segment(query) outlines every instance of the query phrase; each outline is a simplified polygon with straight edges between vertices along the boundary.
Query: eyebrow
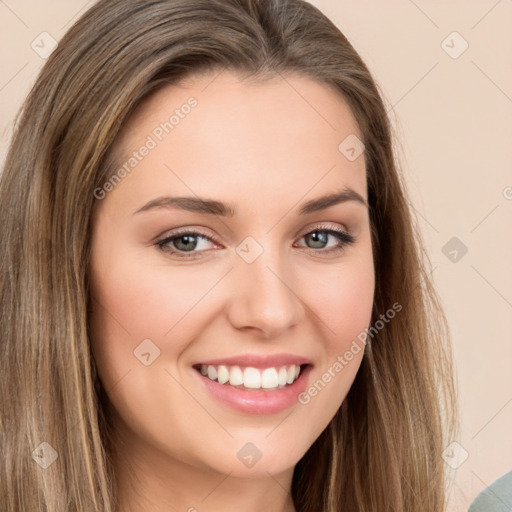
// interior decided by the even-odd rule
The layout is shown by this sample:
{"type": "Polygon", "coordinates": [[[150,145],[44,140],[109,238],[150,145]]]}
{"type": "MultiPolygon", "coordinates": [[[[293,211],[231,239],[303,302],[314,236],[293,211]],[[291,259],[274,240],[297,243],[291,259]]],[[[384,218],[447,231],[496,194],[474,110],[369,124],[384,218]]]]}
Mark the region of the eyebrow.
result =
{"type": "MultiPolygon", "coordinates": [[[[193,197],[178,197],[162,196],[150,201],[133,213],[134,215],[143,212],[156,209],[167,208],[173,207],[187,211],[228,217],[233,217],[235,214],[235,208],[231,205],[216,200],[193,197]]],[[[305,215],[326,209],[337,204],[354,201],[368,207],[367,201],[357,192],[350,188],[346,187],[342,191],[307,201],[301,207],[299,211],[299,215],[305,215]]]]}

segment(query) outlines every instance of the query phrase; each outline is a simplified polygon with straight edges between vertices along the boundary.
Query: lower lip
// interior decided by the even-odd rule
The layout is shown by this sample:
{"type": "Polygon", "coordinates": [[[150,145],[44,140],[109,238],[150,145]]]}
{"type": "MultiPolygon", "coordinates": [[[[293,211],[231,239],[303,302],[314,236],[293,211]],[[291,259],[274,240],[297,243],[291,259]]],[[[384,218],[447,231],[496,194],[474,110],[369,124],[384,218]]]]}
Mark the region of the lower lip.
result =
{"type": "Polygon", "coordinates": [[[221,384],[204,376],[198,371],[193,369],[194,373],[198,376],[209,393],[216,399],[222,403],[240,412],[248,414],[274,414],[285,410],[298,403],[298,396],[306,389],[307,377],[313,366],[307,365],[302,369],[300,374],[296,381],[291,384],[279,389],[271,390],[247,390],[234,387],[228,384],[221,384]]]}

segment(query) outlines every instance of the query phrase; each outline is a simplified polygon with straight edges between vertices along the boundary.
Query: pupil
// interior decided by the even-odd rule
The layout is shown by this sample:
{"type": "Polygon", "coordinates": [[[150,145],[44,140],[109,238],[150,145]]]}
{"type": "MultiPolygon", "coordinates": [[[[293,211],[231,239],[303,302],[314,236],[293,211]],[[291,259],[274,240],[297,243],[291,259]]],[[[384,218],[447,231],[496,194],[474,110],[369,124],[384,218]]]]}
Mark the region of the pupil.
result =
{"type": "Polygon", "coordinates": [[[321,244],[314,247],[316,248],[322,248],[327,242],[327,233],[321,232],[314,232],[309,235],[308,235],[313,242],[314,243],[319,243],[321,244]]]}
{"type": "Polygon", "coordinates": [[[184,235],[182,236],[181,236],[175,240],[175,245],[176,245],[178,249],[187,250],[193,249],[195,246],[196,241],[195,240],[196,237],[188,235],[184,235]],[[186,243],[182,244],[182,247],[179,247],[180,243],[183,239],[186,243]]]}

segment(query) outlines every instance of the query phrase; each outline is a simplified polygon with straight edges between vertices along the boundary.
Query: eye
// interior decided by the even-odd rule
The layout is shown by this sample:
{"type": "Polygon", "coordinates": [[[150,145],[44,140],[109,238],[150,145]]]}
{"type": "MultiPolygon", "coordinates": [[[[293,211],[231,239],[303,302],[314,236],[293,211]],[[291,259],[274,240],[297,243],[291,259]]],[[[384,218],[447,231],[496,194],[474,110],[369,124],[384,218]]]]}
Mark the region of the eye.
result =
{"type": "Polygon", "coordinates": [[[162,250],[178,256],[182,258],[186,258],[195,257],[197,253],[207,249],[208,242],[214,244],[214,242],[212,238],[200,232],[191,230],[182,230],[155,243],[162,250]]]}
{"type": "MultiPolygon", "coordinates": [[[[161,250],[183,259],[200,257],[202,252],[208,250],[208,244],[217,245],[213,238],[203,233],[192,230],[181,230],[155,243],[161,250]]],[[[336,229],[331,227],[318,226],[318,227],[302,236],[301,239],[305,239],[307,244],[313,244],[305,248],[314,253],[323,254],[337,253],[343,250],[346,246],[355,242],[355,237],[347,232],[340,229],[336,229]],[[334,245],[329,246],[330,239],[334,241],[334,245]]]]}
{"type": "Polygon", "coordinates": [[[318,227],[302,236],[301,239],[305,239],[306,243],[309,244],[308,249],[312,249],[316,253],[329,253],[338,252],[344,249],[346,246],[355,242],[355,237],[346,231],[329,227],[318,226],[318,227]],[[329,246],[329,238],[334,239],[334,245],[329,246]]]}

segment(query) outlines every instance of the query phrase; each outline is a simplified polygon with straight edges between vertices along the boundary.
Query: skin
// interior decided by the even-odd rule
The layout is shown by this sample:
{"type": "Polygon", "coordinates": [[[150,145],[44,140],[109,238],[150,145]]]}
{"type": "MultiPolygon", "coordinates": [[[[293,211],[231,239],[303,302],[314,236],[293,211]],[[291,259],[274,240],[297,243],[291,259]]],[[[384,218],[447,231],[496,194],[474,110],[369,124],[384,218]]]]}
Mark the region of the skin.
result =
{"type": "MultiPolygon", "coordinates": [[[[199,361],[248,353],[266,354],[289,353],[309,357],[313,364],[309,385],[321,377],[370,323],[375,283],[368,211],[366,205],[351,200],[302,217],[297,211],[304,202],[349,187],[367,199],[364,155],[350,162],[337,148],[350,133],[362,138],[352,112],[338,93],[301,75],[280,76],[265,82],[251,82],[226,71],[219,74],[198,75],[159,91],[144,101],[130,118],[116,141],[115,154],[121,166],[163,120],[193,96],[199,103],[104,199],[98,200],[94,218],[89,274],[91,287],[90,331],[93,355],[112,407],[109,420],[116,431],[117,453],[113,458],[120,500],[118,512],[139,511],[295,511],[290,492],[294,466],[327,426],[350,389],[364,353],[362,349],[306,406],[299,403],[280,413],[262,415],[244,414],[216,401],[199,383],[192,364],[199,361]],[[237,212],[233,218],[169,208],[154,209],[133,215],[147,202],[162,195],[202,197],[230,203],[237,212]],[[215,240],[198,238],[194,258],[182,259],[161,249],[155,244],[180,228],[198,230],[215,240]],[[331,234],[324,246],[306,236],[320,226],[347,231],[357,239],[337,252],[326,252],[340,243],[331,234]],[[151,339],[161,353],[149,366],[142,364],[133,353],[144,339],[151,339]],[[248,235],[259,243],[264,252],[249,264],[235,250],[248,235]],[[249,469],[235,455],[249,441],[262,453],[262,458],[249,469]]],[[[184,255],[183,238],[167,245],[184,255]]]]}

